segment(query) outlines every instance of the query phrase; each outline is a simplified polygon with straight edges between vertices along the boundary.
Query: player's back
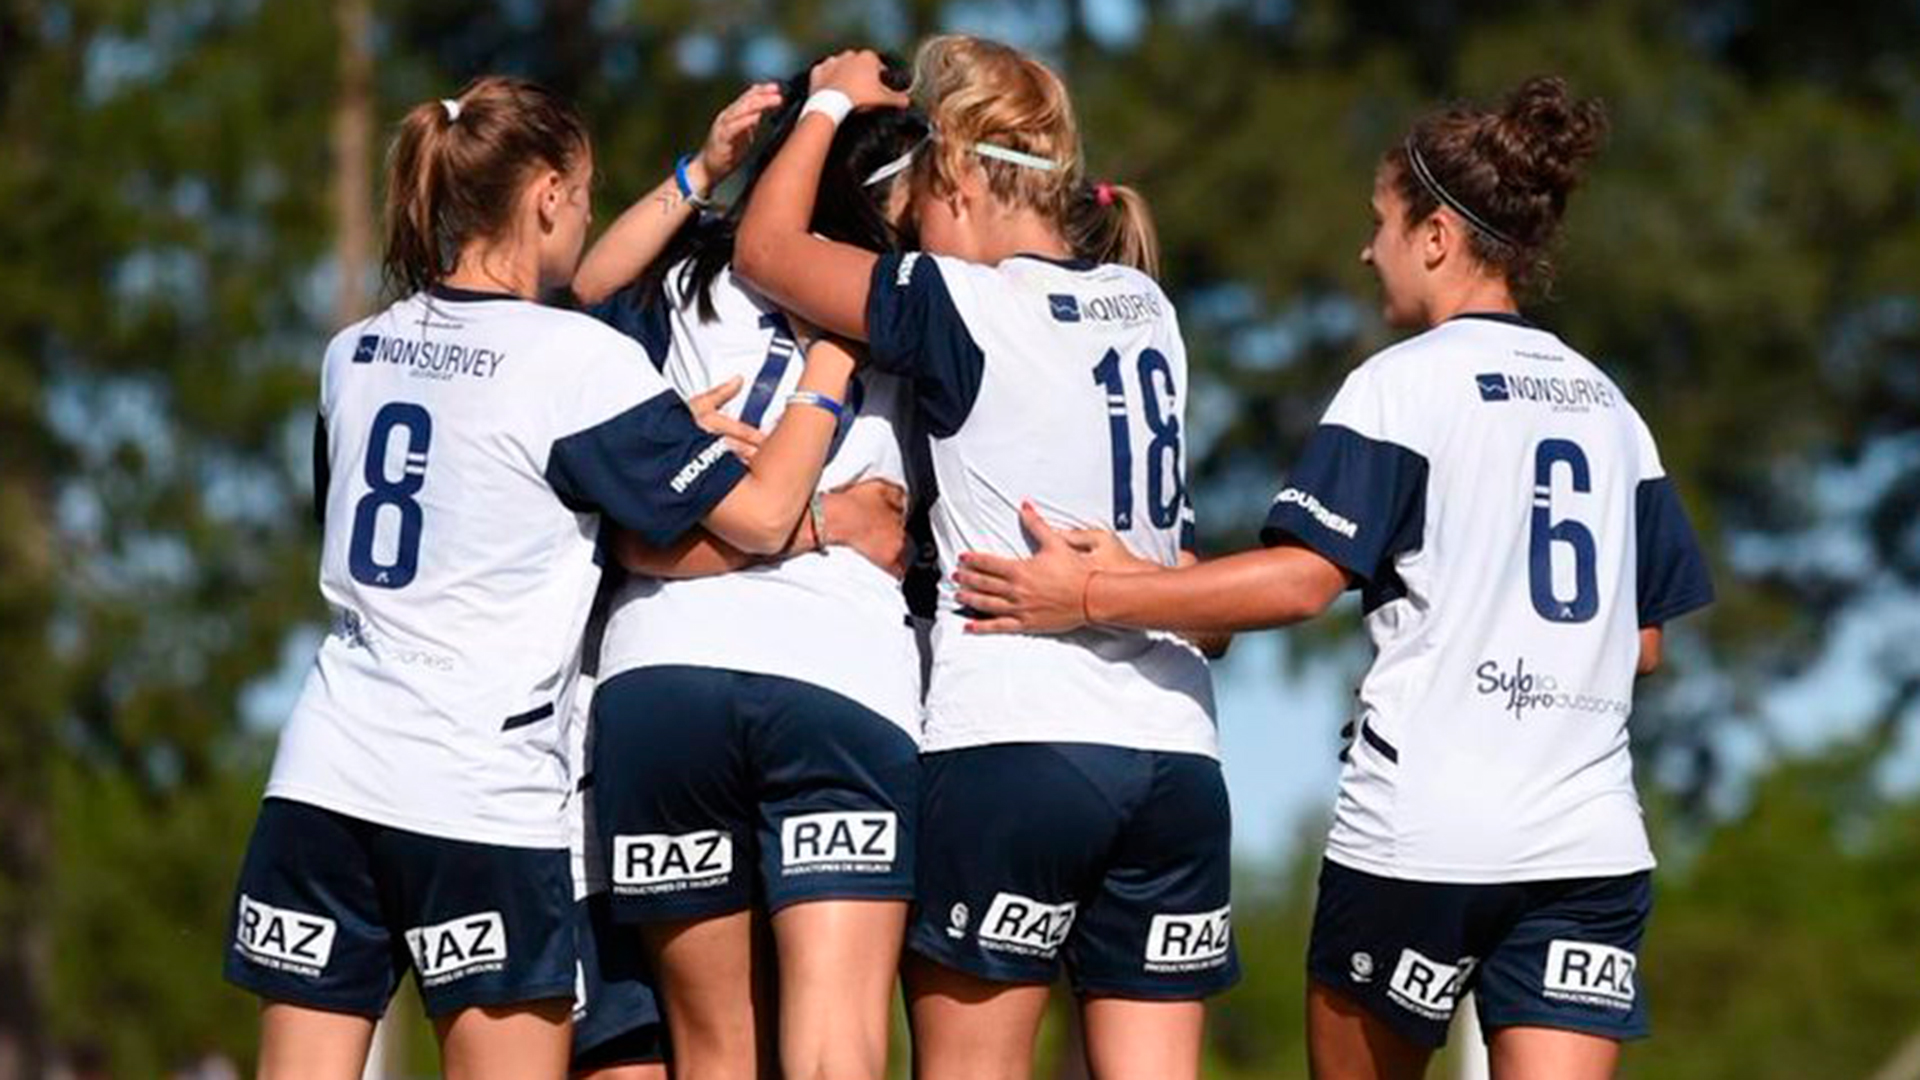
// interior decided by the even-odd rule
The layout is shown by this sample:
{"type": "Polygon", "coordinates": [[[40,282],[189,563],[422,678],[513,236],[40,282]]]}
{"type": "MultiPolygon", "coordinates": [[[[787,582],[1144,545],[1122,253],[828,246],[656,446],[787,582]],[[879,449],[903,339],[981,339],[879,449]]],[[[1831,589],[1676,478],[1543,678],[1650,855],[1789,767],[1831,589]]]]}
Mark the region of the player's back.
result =
{"type": "MultiPolygon", "coordinates": [[[[1025,556],[1033,550],[1018,521],[1023,500],[1056,526],[1112,529],[1137,555],[1171,567],[1178,559],[1189,520],[1184,480],[1182,424],[1187,387],[1186,357],[1173,308],[1153,280],[1131,268],[1017,256],[992,267],[923,255],[891,264],[894,292],[939,291],[939,300],[889,299],[877,271],[875,309],[884,323],[912,322],[926,352],[916,383],[941,380],[947,389],[919,396],[932,437],[931,459],[939,496],[930,516],[945,573],[925,722],[928,749],[1011,741],[1093,742],[1212,755],[1216,750],[1209,671],[1197,651],[1172,635],[1089,629],[1060,637],[967,635],[949,575],[966,550],[1025,556]]],[[[906,326],[870,327],[876,334],[876,363],[906,335],[906,326]]]]}
{"type": "Polygon", "coordinates": [[[600,571],[596,563],[597,514],[567,506],[548,472],[559,442],[648,400],[660,382],[638,347],[590,318],[513,298],[441,288],[402,301],[334,338],[322,374],[322,417],[327,437],[321,586],[335,620],[285,733],[269,792],[435,835],[494,842],[562,846],[566,837],[557,813],[568,782],[564,732],[585,618],[600,571]]]}
{"type": "MultiPolygon", "coordinates": [[[[917,733],[920,688],[904,599],[896,580],[849,546],[757,564],[725,575],[680,579],[632,578],[623,585],[615,601],[602,659],[606,675],[638,666],[691,665],[776,675],[832,689],[917,733]]],[[[686,398],[738,376],[745,385],[722,411],[765,432],[773,430],[797,386],[805,362],[784,312],[721,267],[709,285],[709,316],[682,263],[670,268],[654,297],[635,296],[633,288],[616,297],[611,321],[646,341],[665,378],[686,398]]],[[[906,407],[899,379],[868,370],[851,381],[841,424],[817,486],[823,492],[870,479],[908,486],[900,441],[906,407]]]]}
{"type": "Polygon", "coordinates": [[[1435,881],[1516,880],[1630,872],[1652,866],[1632,777],[1627,733],[1642,624],[1660,621],[1647,607],[1643,567],[1659,536],[1661,468],[1647,429],[1611,379],[1552,334],[1516,320],[1474,316],[1455,319],[1370,361],[1352,375],[1324,421],[1355,434],[1355,460],[1383,452],[1392,463],[1361,465],[1371,490],[1351,516],[1293,487],[1281,494],[1330,530],[1390,529],[1391,569],[1368,582],[1364,604],[1378,656],[1359,693],[1355,731],[1330,844],[1331,856],[1362,869],[1435,881]]]}

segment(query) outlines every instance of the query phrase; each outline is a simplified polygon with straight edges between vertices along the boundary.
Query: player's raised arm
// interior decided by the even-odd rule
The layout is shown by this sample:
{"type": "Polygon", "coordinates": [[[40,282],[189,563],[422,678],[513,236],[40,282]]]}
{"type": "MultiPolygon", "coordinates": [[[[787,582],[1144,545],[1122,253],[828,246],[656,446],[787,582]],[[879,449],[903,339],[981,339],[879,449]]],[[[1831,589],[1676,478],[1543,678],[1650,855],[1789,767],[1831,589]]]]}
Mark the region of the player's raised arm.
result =
{"type": "Polygon", "coordinates": [[[766,82],[751,85],[715,116],[701,150],[678,160],[673,173],[630,205],[588,250],[575,274],[571,289],[582,304],[596,305],[636,278],[664,252],[676,231],[685,226],[697,210],[708,205],[713,192],[743,161],[763,114],[782,104],[780,85],[766,82]]]}
{"type": "Polygon", "coordinates": [[[884,65],[878,54],[868,51],[839,53],[815,66],[811,78],[811,93],[797,126],[760,181],[741,224],[734,255],[734,269],[762,293],[828,331],[865,341],[869,280],[878,255],[853,245],[819,238],[809,232],[819,180],[838,124],[856,108],[907,105],[906,94],[889,88],[883,80],[884,65]]]}

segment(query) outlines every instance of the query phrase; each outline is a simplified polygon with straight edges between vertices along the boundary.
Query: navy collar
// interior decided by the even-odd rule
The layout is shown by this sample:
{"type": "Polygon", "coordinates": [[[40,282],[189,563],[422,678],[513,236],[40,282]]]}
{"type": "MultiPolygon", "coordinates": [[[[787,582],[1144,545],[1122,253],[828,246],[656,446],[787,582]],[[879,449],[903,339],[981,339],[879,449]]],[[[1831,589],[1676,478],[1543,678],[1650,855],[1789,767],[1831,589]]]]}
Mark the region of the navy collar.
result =
{"type": "Polygon", "coordinates": [[[1095,269],[1099,264],[1090,259],[1075,257],[1064,258],[1027,252],[1021,252],[1009,257],[1031,259],[1048,263],[1072,271],[1085,271],[1095,269]]]}
{"type": "Polygon", "coordinates": [[[427,290],[430,295],[437,299],[453,302],[473,302],[506,300],[525,301],[523,297],[507,292],[468,289],[449,285],[444,283],[436,283],[427,290]]]}
{"type": "Polygon", "coordinates": [[[1462,312],[1450,318],[1449,322],[1460,319],[1476,319],[1492,321],[1525,328],[1538,330],[1543,328],[1516,313],[1504,312],[1462,312]]]}

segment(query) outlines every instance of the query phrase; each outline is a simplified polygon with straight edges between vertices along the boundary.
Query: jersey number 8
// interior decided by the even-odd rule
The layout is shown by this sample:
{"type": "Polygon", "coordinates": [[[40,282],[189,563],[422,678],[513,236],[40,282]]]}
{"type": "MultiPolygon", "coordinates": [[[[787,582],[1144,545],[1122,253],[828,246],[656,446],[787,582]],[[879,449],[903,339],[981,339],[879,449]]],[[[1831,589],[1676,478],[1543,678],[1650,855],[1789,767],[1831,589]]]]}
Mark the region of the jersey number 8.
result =
{"type": "Polygon", "coordinates": [[[399,589],[410,583],[417,572],[424,513],[416,497],[424,485],[432,428],[431,416],[424,407],[413,403],[391,402],[381,408],[374,418],[368,442],[363,476],[369,489],[355,507],[348,557],[348,570],[354,581],[373,587],[399,589]],[[376,561],[375,540],[383,508],[391,507],[398,513],[398,534],[391,563],[376,561]],[[386,472],[389,446],[395,428],[406,429],[405,460],[399,478],[390,478],[386,472]]]}

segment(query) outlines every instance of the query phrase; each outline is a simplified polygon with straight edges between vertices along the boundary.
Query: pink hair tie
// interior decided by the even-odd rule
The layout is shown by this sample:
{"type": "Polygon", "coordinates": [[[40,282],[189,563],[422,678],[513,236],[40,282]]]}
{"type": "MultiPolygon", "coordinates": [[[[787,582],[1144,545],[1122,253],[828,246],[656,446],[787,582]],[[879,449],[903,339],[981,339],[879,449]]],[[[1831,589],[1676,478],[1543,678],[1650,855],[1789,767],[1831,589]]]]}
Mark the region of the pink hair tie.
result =
{"type": "Polygon", "coordinates": [[[1114,199],[1114,193],[1111,184],[1103,181],[1095,184],[1094,189],[1097,204],[1103,208],[1112,206],[1114,199]]]}

